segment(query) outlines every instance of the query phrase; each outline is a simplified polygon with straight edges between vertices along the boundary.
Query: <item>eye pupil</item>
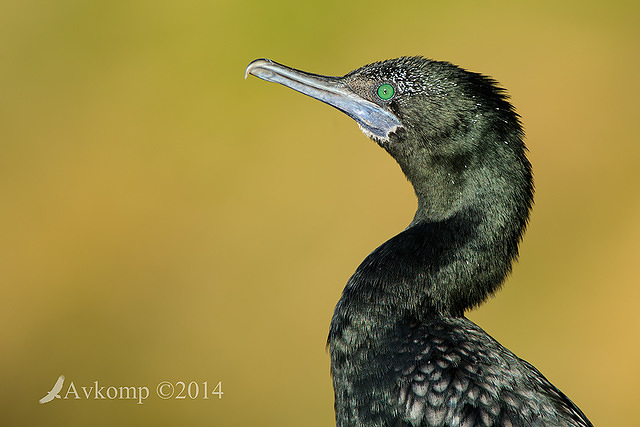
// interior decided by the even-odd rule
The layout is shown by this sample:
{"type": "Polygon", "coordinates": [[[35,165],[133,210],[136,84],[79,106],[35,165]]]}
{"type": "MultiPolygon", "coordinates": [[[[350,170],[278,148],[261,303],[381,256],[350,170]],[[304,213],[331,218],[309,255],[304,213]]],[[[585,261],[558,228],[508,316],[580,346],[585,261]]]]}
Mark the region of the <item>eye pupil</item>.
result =
{"type": "Polygon", "coordinates": [[[390,99],[394,94],[394,87],[389,84],[381,84],[383,85],[379,86],[378,91],[377,90],[378,95],[381,99],[386,100],[390,99]]]}

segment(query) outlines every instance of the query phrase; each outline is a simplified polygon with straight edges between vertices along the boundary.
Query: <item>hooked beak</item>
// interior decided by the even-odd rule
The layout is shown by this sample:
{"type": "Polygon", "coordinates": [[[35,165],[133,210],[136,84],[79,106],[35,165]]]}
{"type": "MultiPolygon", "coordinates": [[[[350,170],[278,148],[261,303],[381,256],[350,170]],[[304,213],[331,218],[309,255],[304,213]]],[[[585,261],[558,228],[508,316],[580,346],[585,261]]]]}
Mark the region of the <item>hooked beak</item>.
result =
{"type": "Polygon", "coordinates": [[[343,112],[355,120],[366,135],[375,140],[388,141],[390,134],[403,126],[397,116],[380,106],[358,95],[345,85],[340,77],[323,76],[305,72],[287,67],[267,59],[258,59],[251,62],[245,70],[245,79],[250,74],[267,81],[278,83],[332,106],[343,112]]]}

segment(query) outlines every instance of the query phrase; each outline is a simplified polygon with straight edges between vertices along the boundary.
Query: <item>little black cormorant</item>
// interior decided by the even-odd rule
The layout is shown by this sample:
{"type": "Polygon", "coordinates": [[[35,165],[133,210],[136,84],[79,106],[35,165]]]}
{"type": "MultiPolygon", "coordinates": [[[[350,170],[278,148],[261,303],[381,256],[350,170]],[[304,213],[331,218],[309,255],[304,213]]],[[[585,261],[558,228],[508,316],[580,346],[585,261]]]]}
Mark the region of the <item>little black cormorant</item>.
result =
{"type": "Polygon", "coordinates": [[[532,203],[533,193],[531,166],[525,155],[522,125],[504,90],[491,79],[448,63],[417,57],[404,57],[367,65],[340,77],[327,77],[296,70],[263,58],[250,63],[245,73],[283,85],[331,105],[353,118],[364,132],[395,159],[414,188],[418,201],[417,213],[407,228],[370,253],[350,278],[334,311],[328,340],[335,397],[336,425],[340,426],[591,426],[586,416],[533,366],[516,356],[464,316],[465,311],[480,304],[502,284],[515,259],[532,203]]]}

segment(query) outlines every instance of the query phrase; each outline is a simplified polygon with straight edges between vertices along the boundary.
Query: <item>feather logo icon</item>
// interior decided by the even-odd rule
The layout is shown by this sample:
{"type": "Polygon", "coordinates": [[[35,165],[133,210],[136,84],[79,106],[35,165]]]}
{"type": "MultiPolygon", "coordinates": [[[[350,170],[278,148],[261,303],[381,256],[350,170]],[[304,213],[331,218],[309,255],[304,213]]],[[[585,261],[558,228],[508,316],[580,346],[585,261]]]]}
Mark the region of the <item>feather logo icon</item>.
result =
{"type": "Polygon", "coordinates": [[[65,379],[64,375],[60,375],[53,387],[47,394],[47,395],[40,399],[39,402],[41,404],[45,404],[55,399],[53,398],[60,398],[59,392],[61,391],[64,383],[64,379],[65,379]]]}

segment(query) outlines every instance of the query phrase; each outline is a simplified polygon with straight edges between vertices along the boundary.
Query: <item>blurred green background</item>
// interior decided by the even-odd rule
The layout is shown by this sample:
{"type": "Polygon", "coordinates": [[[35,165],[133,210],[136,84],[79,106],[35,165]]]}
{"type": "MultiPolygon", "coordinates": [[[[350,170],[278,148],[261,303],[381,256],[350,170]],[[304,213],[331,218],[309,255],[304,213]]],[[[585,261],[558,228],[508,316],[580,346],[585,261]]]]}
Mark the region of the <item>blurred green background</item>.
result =
{"type": "Polygon", "coordinates": [[[493,76],[507,87],[524,122],[536,180],[536,203],[519,261],[501,293],[468,316],[521,357],[531,362],[578,404],[596,425],[622,426],[635,422],[640,372],[639,262],[640,220],[638,121],[640,34],[638,2],[428,2],[138,1],[0,1],[0,346],[0,426],[123,425],[324,426],[333,424],[333,398],[325,342],[332,310],[348,277],[372,249],[407,226],[416,208],[412,191],[396,164],[347,117],[322,104],[274,84],[243,78],[247,63],[262,56],[315,73],[341,75],[368,62],[415,53],[447,61],[493,76]],[[160,400],[154,391],[160,381],[223,384],[224,398],[160,400]],[[148,386],[152,394],[141,406],[130,400],[85,399],[79,387],[148,386]],[[83,398],[37,404],[62,373],[83,398]]]}

